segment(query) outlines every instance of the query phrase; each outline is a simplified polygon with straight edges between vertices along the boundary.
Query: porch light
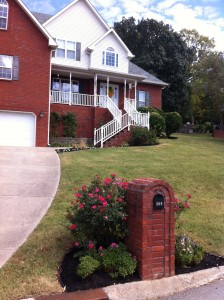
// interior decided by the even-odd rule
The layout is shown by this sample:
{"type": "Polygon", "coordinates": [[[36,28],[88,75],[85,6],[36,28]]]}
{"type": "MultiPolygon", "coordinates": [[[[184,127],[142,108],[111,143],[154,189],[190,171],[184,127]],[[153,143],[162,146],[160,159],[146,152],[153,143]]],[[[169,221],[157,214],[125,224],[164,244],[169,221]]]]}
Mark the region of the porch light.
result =
{"type": "Polygon", "coordinates": [[[39,114],[40,118],[43,118],[44,116],[44,112],[41,110],[39,114]]]}

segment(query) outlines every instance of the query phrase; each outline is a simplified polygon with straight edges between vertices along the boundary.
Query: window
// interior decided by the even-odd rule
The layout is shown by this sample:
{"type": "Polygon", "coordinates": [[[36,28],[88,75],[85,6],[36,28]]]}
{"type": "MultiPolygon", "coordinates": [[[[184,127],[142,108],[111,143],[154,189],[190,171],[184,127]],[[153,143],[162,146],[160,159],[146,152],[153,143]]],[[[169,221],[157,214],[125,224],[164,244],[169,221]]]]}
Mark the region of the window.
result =
{"type": "Polygon", "coordinates": [[[80,61],[81,57],[81,43],[78,42],[68,41],[61,39],[57,39],[58,47],[56,50],[56,57],[59,57],[71,59],[78,61],[80,61]]]}
{"type": "Polygon", "coordinates": [[[149,107],[149,103],[150,97],[149,92],[143,91],[139,90],[141,91],[137,91],[137,107],[149,107]]]}
{"type": "MultiPolygon", "coordinates": [[[[56,91],[60,91],[69,93],[70,91],[70,81],[68,79],[64,79],[54,78],[52,82],[52,90],[56,91]]],[[[79,82],[75,80],[72,80],[71,84],[72,86],[72,93],[78,93],[79,91],[79,82]]]]}
{"type": "Polygon", "coordinates": [[[0,55],[0,79],[5,79],[12,80],[12,76],[13,60],[13,56],[0,55]]]}
{"type": "Polygon", "coordinates": [[[8,2],[5,0],[0,0],[0,29],[6,30],[7,29],[8,19],[8,2]]]}
{"type": "Polygon", "coordinates": [[[114,66],[118,67],[118,55],[112,47],[108,47],[106,51],[103,51],[102,56],[102,64],[108,66],[114,66]]]}

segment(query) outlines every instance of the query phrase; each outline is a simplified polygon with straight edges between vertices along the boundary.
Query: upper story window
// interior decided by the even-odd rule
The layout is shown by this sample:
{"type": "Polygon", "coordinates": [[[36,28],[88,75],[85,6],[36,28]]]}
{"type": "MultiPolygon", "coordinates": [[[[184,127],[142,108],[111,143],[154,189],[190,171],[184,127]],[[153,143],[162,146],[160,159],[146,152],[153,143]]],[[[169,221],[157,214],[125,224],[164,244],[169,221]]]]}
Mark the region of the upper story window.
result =
{"type": "Polygon", "coordinates": [[[71,59],[78,61],[82,60],[81,59],[81,43],[78,42],[68,41],[61,39],[57,39],[58,47],[56,50],[56,57],[59,57],[71,59]]]}
{"type": "Polygon", "coordinates": [[[112,47],[109,47],[105,50],[107,51],[103,51],[102,62],[103,65],[110,66],[118,67],[118,55],[112,47]]]}
{"type": "Polygon", "coordinates": [[[0,29],[6,30],[7,29],[8,19],[8,2],[5,0],[0,0],[0,29]]]}

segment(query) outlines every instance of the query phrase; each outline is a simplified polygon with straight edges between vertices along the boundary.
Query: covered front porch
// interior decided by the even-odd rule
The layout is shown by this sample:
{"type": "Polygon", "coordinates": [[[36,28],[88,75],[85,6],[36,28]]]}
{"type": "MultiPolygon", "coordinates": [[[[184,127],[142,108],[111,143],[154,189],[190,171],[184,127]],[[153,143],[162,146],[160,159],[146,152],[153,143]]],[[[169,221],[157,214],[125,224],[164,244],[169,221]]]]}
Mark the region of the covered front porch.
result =
{"type": "Polygon", "coordinates": [[[133,78],[133,76],[126,77],[118,75],[99,72],[88,71],[86,72],[82,72],[75,70],[71,70],[52,68],[51,83],[51,103],[59,104],[96,107],[97,106],[107,108],[108,104],[108,97],[113,102],[115,106],[121,110],[124,110],[124,100],[128,98],[136,109],[137,82],[143,78],[133,78]]]}

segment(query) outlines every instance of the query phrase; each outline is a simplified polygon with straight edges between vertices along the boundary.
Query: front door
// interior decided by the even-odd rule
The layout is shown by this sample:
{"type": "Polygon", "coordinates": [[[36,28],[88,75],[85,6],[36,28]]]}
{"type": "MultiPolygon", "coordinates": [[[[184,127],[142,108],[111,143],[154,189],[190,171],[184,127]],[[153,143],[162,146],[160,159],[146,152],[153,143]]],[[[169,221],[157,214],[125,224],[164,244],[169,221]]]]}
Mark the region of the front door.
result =
{"type": "MultiPolygon", "coordinates": [[[[113,101],[118,108],[119,98],[119,85],[111,84],[109,84],[108,95],[113,101]]],[[[100,95],[107,95],[107,84],[105,83],[100,83],[100,95]]]]}

